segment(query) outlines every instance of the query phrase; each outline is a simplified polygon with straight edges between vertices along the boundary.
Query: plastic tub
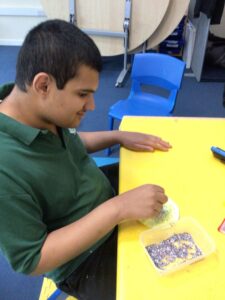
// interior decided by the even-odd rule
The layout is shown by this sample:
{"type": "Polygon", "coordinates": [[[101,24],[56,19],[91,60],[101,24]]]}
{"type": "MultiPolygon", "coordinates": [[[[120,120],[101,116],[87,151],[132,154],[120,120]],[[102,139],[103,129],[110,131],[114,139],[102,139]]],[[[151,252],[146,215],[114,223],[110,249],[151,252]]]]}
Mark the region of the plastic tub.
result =
{"type": "Polygon", "coordinates": [[[155,228],[147,230],[141,233],[140,238],[141,243],[151,263],[160,274],[167,274],[173,272],[202,259],[209,255],[215,251],[215,243],[205,230],[196,220],[191,217],[183,217],[177,223],[170,224],[165,228],[155,228]]]}

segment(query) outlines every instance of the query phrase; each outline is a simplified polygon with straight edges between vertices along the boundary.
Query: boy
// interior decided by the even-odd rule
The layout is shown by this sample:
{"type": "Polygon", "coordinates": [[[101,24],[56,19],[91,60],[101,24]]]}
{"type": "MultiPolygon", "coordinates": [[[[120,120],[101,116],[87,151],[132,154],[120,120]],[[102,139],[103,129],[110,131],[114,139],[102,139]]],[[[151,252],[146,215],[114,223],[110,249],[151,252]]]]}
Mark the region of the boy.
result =
{"type": "Polygon", "coordinates": [[[129,149],[139,151],[152,151],[156,149],[166,151],[171,147],[168,143],[155,136],[129,132],[87,132],[72,134],[67,128],[76,128],[87,111],[95,108],[93,95],[98,86],[99,74],[101,70],[101,56],[93,41],[85,34],[72,24],[59,20],[51,20],[39,24],[28,33],[18,55],[15,86],[2,89],[2,101],[0,105],[0,208],[0,249],[16,271],[28,274],[44,274],[55,281],[60,288],[79,299],[115,299],[116,257],[117,240],[116,225],[124,220],[144,218],[158,214],[167,198],[162,187],[149,184],[138,187],[116,197],[108,180],[97,167],[88,154],[119,143],[129,149]]]}

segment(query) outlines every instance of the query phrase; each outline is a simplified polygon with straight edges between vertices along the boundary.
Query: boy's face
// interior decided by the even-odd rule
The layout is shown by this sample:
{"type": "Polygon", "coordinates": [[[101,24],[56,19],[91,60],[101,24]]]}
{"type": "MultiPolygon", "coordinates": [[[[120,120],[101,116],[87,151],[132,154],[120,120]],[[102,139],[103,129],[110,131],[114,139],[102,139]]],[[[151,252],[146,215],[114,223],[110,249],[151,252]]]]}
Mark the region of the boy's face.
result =
{"type": "Polygon", "coordinates": [[[45,109],[45,120],[50,124],[66,128],[73,128],[78,126],[88,110],[95,110],[95,104],[93,94],[97,89],[99,81],[99,73],[95,70],[88,67],[89,66],[82,65],[79,69],[76,77],[68,81],[62,90],[58,89],[54,80],[51,89],[45,109]]]}

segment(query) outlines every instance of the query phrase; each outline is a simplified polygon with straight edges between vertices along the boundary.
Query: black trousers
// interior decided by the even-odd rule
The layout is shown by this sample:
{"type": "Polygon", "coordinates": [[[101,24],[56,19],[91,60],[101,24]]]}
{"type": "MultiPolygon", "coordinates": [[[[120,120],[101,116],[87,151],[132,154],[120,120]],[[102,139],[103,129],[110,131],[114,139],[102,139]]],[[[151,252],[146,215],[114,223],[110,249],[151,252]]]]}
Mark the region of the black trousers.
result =
{"type": "Polygon", "coordinates": [[[76,271],[73,272],[66,280],[61,283],[57,285],[60,289],[70,295],[75,297],[80,300],[116,300],[116,289],[117,247],[117,228],[115,228],[111,236],[107,239],[105,243],[101,245],[98,249],[89,256],[88,259],[81,264],[76,271]]]}
{"type": "Polygon", "coordinates": [[[112,187],[113,187],[116,195],[118,194],[118,186],[119,170],[119,163],[116,163],[111,165],[105,166],[104,166],[100,168],[102,171],[106,176],[110,182],[112,187]]]}
{"type": "MultiPolygon", "coordinates": [[[[117,262],[117,231],[118,233],[117,226],[113,231],[109,238],[95,251],[89,256],[87,260],[82,263],[67,279],[57,285],[61,290],[72,296],[74,296],[80,300],[116,300],[116,284],[117,262]]],[[[108,178],[117,194],[118,190],[118,164],[111,166],[107,167],[103,167],[102,170],[108,178]]]]}

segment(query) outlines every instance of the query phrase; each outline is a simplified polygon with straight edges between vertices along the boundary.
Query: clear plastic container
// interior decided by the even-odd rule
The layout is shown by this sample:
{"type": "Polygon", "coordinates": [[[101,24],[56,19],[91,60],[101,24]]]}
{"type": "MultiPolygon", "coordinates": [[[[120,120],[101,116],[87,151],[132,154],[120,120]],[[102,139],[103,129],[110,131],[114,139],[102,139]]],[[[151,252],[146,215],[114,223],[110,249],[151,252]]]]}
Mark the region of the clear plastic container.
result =
{"type": "Polygon", "coordinates": [[[173,272],[204,258],[215,251],[215,243],[205,230],[196,220],[191,217],[183,217],[178,222],[170,224],[169,222],[167,227],[150,229],[141,233],[140,240],[145,252],[155,269],[161,274],[167,274],[173,272]]]}

